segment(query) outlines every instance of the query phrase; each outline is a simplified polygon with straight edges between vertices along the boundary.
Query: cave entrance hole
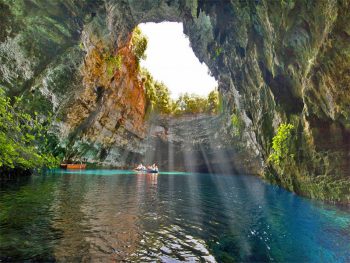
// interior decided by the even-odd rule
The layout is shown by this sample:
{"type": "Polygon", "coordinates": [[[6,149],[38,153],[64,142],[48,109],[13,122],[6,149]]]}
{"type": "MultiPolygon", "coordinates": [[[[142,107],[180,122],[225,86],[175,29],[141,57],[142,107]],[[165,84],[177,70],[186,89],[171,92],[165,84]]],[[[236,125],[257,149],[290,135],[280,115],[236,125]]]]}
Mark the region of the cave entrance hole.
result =
{"type": "Polygon", "coordinates": [[[165,22],[157,23],[150,22],[138,24],[137,29],[140,29],[141,35],[147,37],[147,47],[141,60],[141,67],[151,75],[155,82],[162,83],[169,92],[169,96],[171,107],[179,109],[177,112],[185,112],[186,114],[209,113],[213,113],[217,112],[213,108],[214,103],[219,101],[218,88],[218,83],[205,63],[201,63],[194,53],[191,46],[189,39],[184,33],[183,24],[179,22],[165,22]]]}
{"type": "Polygon", "coordinates": [[[141,61],[141,66],[147,69],[153,76],[157,80],[163,82],[169,89],[171,93],[171,97],[174,99],[178,98],[181,94],[188,93],[203,96],[207,96],[212,90],[217,89],[218,84],[215,78],[211,75],[210,71],[205,63],[201,63],[192,50],[189,39],[183,32],[183,24],[179,22],[165,22],[157,23],[150,22],[146,23],[142,23],[138,25],[142,32],[148,39],[148,45],[146,51],[146,58],[141,61]]]}

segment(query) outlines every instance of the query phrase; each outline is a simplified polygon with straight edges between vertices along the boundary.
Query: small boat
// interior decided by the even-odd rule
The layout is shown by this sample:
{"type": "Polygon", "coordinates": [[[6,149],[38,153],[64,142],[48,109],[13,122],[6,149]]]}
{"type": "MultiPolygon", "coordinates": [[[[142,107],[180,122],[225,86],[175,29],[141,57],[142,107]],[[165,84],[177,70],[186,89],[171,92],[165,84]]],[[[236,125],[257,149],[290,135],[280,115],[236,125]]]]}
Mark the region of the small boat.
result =
{"type": "Polygon", "coordinates": [[[134,171],[141,173],[157,173],[160,172],[156,169],[139,169],[135,168],[134,171]]]}
{"type": "Polygon", "coordinates": [[[158,169],[147,169],[146,172],[149,173],[158,173],[159,172],[158,169]]]}
{"type": "Polygon", "coordinates": [[[61,164],[60,167],[64,169],[84,169],[86,168],[86,164],[61,164]]]}
{"type": "Polygon", "coordinates": [[[134,171],[141,172],[147,172],[147,169],[143,168],[135,168],[134,171]]]}
{"type": "Polygon", "coordinates": [[[134,171],[142,173],[158,173],[159,171],[158,172],[158,167],[156,165],[148,166],[147,167],[142,165],[141,163],[140,165],[138,165],[135,169],[134,167],[134,171]]]}

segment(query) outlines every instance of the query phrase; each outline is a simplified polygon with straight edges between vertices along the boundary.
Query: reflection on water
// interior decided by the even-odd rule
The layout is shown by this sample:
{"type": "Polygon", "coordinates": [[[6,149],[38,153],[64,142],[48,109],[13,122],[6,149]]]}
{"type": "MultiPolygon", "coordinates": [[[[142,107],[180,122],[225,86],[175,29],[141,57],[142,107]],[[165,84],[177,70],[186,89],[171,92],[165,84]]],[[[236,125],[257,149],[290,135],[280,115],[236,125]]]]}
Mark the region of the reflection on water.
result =
{"type": "Polygon", "coordinates": [[[249,176],[230,176],[186,173],[136,174],[130,171],[96,170],[73,172],[59,170],[53,173],[24,179],[11,184],[0,185],[0,260],[23,260],[27,259],[49,261],[103,261],[152,262],[156,261],[167,262],[186,261],[217,262],[247,261],[342,262],[350,262],[350,211],[301,198],[278,187],[266,184],[257,178],[249,176]]]}

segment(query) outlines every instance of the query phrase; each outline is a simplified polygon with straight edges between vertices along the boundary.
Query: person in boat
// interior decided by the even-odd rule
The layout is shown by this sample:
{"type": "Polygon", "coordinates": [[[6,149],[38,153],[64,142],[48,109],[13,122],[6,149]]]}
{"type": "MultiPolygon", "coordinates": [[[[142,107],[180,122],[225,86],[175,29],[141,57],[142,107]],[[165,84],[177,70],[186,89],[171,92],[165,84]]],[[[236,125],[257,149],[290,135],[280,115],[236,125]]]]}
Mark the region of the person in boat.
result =
{"type": "Polygon", "coordinates": [[[146,168],[141,162],[136,168],[136,170],[146,170],[146,168]]]}
{"type": "Polygon", "coordinates": [[[158,171],[158,166],[154,163],[153,165],[148,167],[148,169],[154,171],[158,171]]]}

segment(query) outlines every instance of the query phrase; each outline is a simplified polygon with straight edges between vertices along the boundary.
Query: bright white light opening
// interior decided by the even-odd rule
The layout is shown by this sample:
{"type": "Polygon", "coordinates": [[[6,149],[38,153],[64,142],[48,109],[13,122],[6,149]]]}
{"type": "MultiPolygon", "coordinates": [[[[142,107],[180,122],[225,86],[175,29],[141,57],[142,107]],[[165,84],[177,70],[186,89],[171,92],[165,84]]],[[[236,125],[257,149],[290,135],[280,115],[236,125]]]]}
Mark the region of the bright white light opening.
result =
{"type": "Polygon", "coordinates": [[[141,62],[141,66],[149,70],[156,80],[164,82],[170,90],[172,99],[176,99],[181,94],[186,92],[206,96],[218,86],[217,82],[214,77],[210,76],[208,67],[203,63],[198,60],[190,46],[189,39],[183,33],[183,27],[182,23],[170,22],[164,22],[160,23],[144,23],[139,25],[142,31],[148,38],[148,46],[146,52],[147,58],[141,62]]]}

